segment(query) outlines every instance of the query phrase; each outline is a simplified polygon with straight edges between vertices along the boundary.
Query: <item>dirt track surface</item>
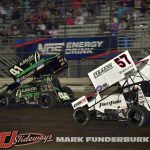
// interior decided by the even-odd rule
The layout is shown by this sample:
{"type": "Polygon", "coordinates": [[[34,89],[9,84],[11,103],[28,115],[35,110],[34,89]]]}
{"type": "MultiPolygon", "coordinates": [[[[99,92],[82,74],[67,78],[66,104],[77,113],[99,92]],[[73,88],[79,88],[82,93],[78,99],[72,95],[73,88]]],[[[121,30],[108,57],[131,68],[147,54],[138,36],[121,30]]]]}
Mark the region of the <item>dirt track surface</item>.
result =
{"type": "Polygon", "coordinates": [[[18,147],[16,146],[11,149],[18,150],[101,150],[105,149],[110,150],[119,150],[123,149],[134,150],[148,150],[150,146],[150,142],[148,143],[102,143],[98,142],[94,143],[86,143],[88,142],[80,143],[56,143],[55,141],[56,137],[113,137],[150,137],[150,125],[140,129],[128,127],[125,123],[121,122],[111,121],[105,121],[93,120],[88,126],[84,127],[77,126],[73,121],[72,116],[73,110],[70,106],[66,105],[62,105],[52,109],[43,109],[36,106],[32,107],[26,106],[19,106],[12,107],[8,109],[1,109],[0,120],[0,132],[9,131],[19,131],[19,133],[34,133],[53,134],[53,138],[54,142],[50,142],[45,144],[41,142],[36,144],[18,147]]]}

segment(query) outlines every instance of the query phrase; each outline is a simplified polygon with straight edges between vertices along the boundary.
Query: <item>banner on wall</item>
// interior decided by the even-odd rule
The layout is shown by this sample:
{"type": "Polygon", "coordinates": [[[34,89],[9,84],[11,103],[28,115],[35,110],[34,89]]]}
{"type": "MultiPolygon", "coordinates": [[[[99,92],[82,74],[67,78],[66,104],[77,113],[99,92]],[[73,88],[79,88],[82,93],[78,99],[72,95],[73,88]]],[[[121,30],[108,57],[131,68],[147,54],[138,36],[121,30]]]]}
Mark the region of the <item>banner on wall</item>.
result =
{"type": "MultiPolygon", "coordinates": [[[[117,49],[117,40],[116,36],[108,36],[104,37],[92,37],[72,38],[56,38],[54,39],[50,38],[30,39],[22,39],[16,40],[16,51],[18,56],[28,57],[26,56],[28,55],[35,52],[37,50],[43,54],[46,55],[52,55],[58,53],[58,52],[63,53],[64,53],[66,58],[72,60],[87,58],[93,56],[98,55],[104,53],[108,51],[115,50],[117,49]]],[[[107,56],[103,56],[103,58],[105,57],[107,56]]]]}

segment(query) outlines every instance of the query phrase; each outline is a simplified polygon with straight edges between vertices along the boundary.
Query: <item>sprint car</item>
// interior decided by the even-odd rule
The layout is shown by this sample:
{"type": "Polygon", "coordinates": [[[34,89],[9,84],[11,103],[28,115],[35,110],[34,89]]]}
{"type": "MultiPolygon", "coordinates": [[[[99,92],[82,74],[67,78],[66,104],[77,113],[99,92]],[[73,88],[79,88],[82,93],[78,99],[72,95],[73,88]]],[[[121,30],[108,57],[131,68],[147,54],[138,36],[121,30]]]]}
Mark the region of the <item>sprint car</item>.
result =
{"type": "Polygon", "coordinates": [[[102,120],[108,120],[125,121],[129,126],[136,127],[141,127],[147,124],[149,120],[150,102],[150,72],[149,73],[150,67],[150,55],[137,63],[137,64],[134,63],[128,51],[126,51],[102,65],[92,71],[88,73],[88,75],[96,91],[96,92],[91,94],[87,96],[83,96],[71,103],[74,110],[73,117],[76,124],[84,126],[88,124],[91,120],[91,118],[102,120]],[[113,86],[115,84],[117,88],[112,92],[106,95],[102,93],[113,86]]]}
{"type": "Polygon", "coordinates": [[[65,102],[73,99],[74,95],[73,91],[68,87],[66,86],[61,86],[61,85],[57,76],[58,73],[62,71],[66,68],[68,67],[67,62],[64,57],[60,54],[56,54],[55,56],[49,57],[48,58],[44,56],[37,52],[34,53],[27,58],[13,66],[10,70],[10,74],[11,74],[14,80],[14,82],[10,84],[6,84],[1,87],[0,88],[0,106],[4,107],[8,107],[9,105],[13,103],[30,104],[37,104],[43,108],[50,108],[54,107],[57,103],[58,102],[65,102]],[[27,83],[23,83],[23,79],[24,80],[30,77],[34,78],[29,82],[27,83]]]}

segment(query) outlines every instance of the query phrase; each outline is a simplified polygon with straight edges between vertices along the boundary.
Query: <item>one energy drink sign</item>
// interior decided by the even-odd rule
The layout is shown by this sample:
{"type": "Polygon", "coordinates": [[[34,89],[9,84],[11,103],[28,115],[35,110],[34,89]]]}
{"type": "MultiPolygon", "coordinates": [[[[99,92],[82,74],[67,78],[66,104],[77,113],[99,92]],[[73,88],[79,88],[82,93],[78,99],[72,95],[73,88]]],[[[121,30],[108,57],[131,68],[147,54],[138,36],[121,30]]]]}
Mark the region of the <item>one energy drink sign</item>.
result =
{"type": "MultiPolygon", "coordinates": [[[[31,39],[24,39],[16,40],[16,47],[17,55],[23,56],[24,57],[28,57],[25,55],[28,55],[36,51],[38,51],[44,55],[53,55],[59,52],[65,54],[65,57],[68,59],[75,59],[92,58],[92,57],[96,58],[100,58],[100,54],[106,53],[107,50],[112,51],[116,50],[117,48],[117,41],[116,36],[110,36],[106,37],[94,37],[74,38],[65,38],[67,39],[61,38],[54,38],[56,39],[49,38],[31,39]]],[[[103,55],[103,59],[105,57],[107,57],[103,55]]]]}

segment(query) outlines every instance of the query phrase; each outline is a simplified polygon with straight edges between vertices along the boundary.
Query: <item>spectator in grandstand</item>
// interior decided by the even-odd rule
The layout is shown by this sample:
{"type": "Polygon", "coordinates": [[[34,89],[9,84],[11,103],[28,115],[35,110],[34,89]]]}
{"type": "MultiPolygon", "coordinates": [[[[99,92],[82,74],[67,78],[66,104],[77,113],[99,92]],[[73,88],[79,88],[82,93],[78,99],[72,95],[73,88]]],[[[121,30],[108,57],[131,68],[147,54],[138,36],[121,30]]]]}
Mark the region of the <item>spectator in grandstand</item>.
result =
{"type": "Polygon", "coordinates": [[[7,18],[6,22],[11,20],[12,16],[13,4],[10,4],[6,7],[7,11],[6,18],[7,18]]]}
{"type": "Polygon", "coordinates": [[[143,0],[141,3],[141,7],[140,12],[141,12],[143,17],[145,17],[146,13],[149,12],[150,8],[150,1],[148,0],[143,0]]]}
{"type": "Polygon", "coordinates": [[[9,35],[8,30],[7,31],[5,27],[1,27],[0,30],[0,37],[3,38],[7,37],[9,35]]]}
{"type": "Polygon", "coordinates": [[[128,0],[128,6],[132,8],[136,7],[135,6],[135,0],[128,0]]]}
{"type": "Polygon", "coordinates": [[[0,24],[4,23],[3,22],[3,18],[0,13],[0,24]]]}
{"type": "Polygon", "coordinates": [[[5,8],[1,5],[0,6],[0,13],[1,23],[4,23],[5,22],[6,12],[5,8]]]}
{"type": "Polygon", "coordinates": [[[65,2],[65,0],[55,0],[55,4],[61,4],[65,2]]]}
{"type": "Polygon", "coordinates": [[[11,19],[14,20],[19,20],[21,16],[21,14],[20,9],[15,6],[12,8],[12,14],[11,19]]]}
{"type": "Polygon", "coordinates": [[[104,19],[100,20],[100,25],[99,23],[97,35],[103,34],[103,33],[107,31],[107,24],[106,24],[104,19]]]}
{"type": "Polygon", "coordinates": [[[36,27],[36,34],[41,35],[47,34],[47,30],[46,25],[41,21],[40,23],[38,20],[38,23],[36,27]]]}
{"type": "Polygon", "coordinates": [[[50,8],[51,17],[51,21],[54,25],[56,21],[59,16],[58,15],[58,11],[54,8],[50,8]]]}
{"type": "Polygon", "coordinates": [[[47,17],[45,14],[44,10],[42,8],[38,8],[36,12],[37,23],[40,23],[46,21],[47,17]]]}
{"type": "Polygon", "coordinates": [[[110,23],[110,31],[113,32],[118,32],[119,26],[118,20],[117,17],[113,16],[110,23]]]}
{"type": "Polygon", "coordinates": [[[82,13],[78,13],[75,19],[75,25],[84,25],[86,22],[85,18],[80,14],[82,13]]]}
{"type": "Polygon", "coordinates": [[[96,21],[96,17],[95,13],[91,10],[89,10],[88,17],[87,18],[87,22],[86,20],[87,24],[94,24],[96,21]]]}
{"type": "Polygon", "coordinates": [[[55,8],[56,8],[57,13],[58,11],[58,16],[61,16],[59,17],[65,18],[65,9],[63,5],[61,4],[63,3],[58,3],[55,8]]]}
{"type": "Polygon", "coordinates": [[[35,8],[40,4],[40,0],[30,0],[30,6],[33,8],[35,8]]]}
{"type": "Polygon", "coordinates": [[[128,28],[129,30],[133,30],[134,28],[134,22],[136,18],[133,11],[132,11],[128,13],[127,20],[128,28]]]}
{"type": "Polygon", "coordinates": [[[44,7],[43,10],[43,15],[46,21],[51,19],[51,13],[48,7],[44,7]]]}
{"type": "Polygon", "coordinates": [[[37,34],[37,29],[36,25],[33,24],[32,23],[28,29],[29,29],[29,34],[37,34]]]}
{"type": "Polygon", "coordinates": [[[67,13],[67,18],[65,20],[65,25],[74,25],[75,23],[74,19],[71,13],[67,13]]]}
{"type": "Polygon", "coordinates": [[[121,19],[121,20],[119,24],[119,30],[127,30],[128,29],[128,25],[126,20],[125,19],[121,19]]]}
{"type": "Polygon", "coordinates": [[[120,5],[118,2],[118,7],[116,8],[117,10],[118,19],[120,20],[124,15],[128,13],[129,9],[128,4],[127,2],[122,2],[120,5]]]}
{"type": "Polygon", "coordinates": [[[81,6],[84,7],[85,7],[89,9],[90,3],[88,0],[84,0],[80,1],[82,2],[81,6]]]}
{"type": "Polygon", "coordinates": [[[98,0],[93,0],[89,1],[89,8],[88,9],[92,10],[95,14],[99,13],[101,9],[100,1],[98,0]]]}
{"type": "Polygon", "coordinates": [[[10,35],[15,36],[20,35],[20,31],[18,25],[13,25],[11,26],[10,35]]]}
{"type": "Polygon", "coordinates": [[[129,0],[119,0],[120,5],[121,4],[128,3],[129,0]]]}
{"type": "Polygon", "coordinates": [[[28,35],[32,33],[31,28],[30,26],[30,29],[26,22],[21,22],[19,25],[19,27],[21,35],[28,35]]]}
{"type": "Polygon", "coordinates": [[[81,0],[73,0],[72,6],[75,12],[79,12],[81,8],[81,0]]]}
{"type": "Polygon", "coordinates": [[[24,4],[23,2],[25,13],[28,13],[30,10],[31,9],[30,4],[30,0],[24,0],[24,4]]]}
{"type": "Polygon", "coordinates": [[[58,35],[58,26],[57,25],[53,25],[51,30],[47,30],[47,32],[52,38],[56,38],[58,35]]]}
{"type": "Polygon", "coordinates": [[[37,21],[36,13],[34,12],[32,12],[32,13],[28,15],[25,19],[26,22],[30,29],[31,27],[32,29],[35,28],[37,21]]]}
{"type": "Polygon", "coordinates": [[[82,5],[80,12],[82,17],[84,18],[86,22],[87,22],[89,14],[89,10],[87,9],[85,5],[82,5]]]}

